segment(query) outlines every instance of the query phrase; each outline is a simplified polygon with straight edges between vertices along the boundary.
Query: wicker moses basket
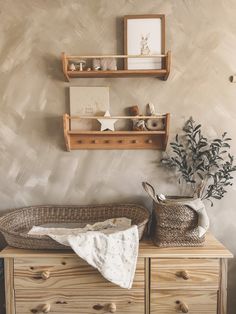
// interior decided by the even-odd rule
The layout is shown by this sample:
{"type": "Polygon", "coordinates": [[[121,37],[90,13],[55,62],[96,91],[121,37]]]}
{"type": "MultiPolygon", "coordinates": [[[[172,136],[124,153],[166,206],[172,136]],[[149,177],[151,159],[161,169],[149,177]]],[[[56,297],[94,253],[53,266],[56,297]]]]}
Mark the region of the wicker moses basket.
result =
{"type": "Polygon", "coordinates": [[[121,204],[117,205],[113,204],[107,204],[103,205],[81,206],[74,206],[70,205],[66,206],[35,206],[18,209],[5,215],[0,218],[0,230],[9,246],[28,249],[71,249],[58,243],[47,236],[31,235],[27,234],[34,225],[37,226],[49,224],[61,224],[76,225],[76,227],[83,227],[87,224],[91,224],[113,218],[125,217],[131,219],[133,225],[138,225],[139,238],[141,239],[146,229],[146,226],[149,219],[149,211],[145,208],[141,206],[133,204],[121,204]]]}
{"type": "Polygon", "coordinates": [[[205,240],[204,236],[200,238],[198,234],[198,215],[194,210],[187,206],[183,205],[183,201],[187,198],[177,197],[169,197],[163,202],[158,200],[154,189],[148,182],[143,182],[143,187],[148,194],[153,200],[153,211],[151,229],[151,234],[154,244],[160,247],[195,246],[202,246],[205,240]]]}

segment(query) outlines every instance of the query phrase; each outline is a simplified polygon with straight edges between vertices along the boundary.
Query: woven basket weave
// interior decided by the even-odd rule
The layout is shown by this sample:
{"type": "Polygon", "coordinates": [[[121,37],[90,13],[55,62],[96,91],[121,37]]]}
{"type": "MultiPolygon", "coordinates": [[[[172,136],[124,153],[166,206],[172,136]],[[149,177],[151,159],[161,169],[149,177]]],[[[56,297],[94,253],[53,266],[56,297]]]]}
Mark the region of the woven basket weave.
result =
{"type": "Polygon", "coordinates": [[[151,234],[154,244],[160,247],[174,247],[193,246],[195,247],[204,245],[205,238],[204,236],[200,238],[198,235],[198,214],[194,210],[187,206],[183,204],[184,198],[176,197],[170,197],[164,202],[158,202],[154,188],[148,183],[142,183],[145,190],[153,199],[153,209],[151,229],[151,234]]]}
{"type": "Polygon", "coordinates": [[[107,204],[103,205],[81,206],[55,206],[35,206],[18,209],[5,215],[0,218],[0,230],[9,246],[28,249],[71,249],[58,243],[47,236],[28,235],[29,230],[35,225],[36,226],[52,223],[78,223],[80,227],[84,227],[86,224],[90,224],[112,218],[126,217],[132,220],[132,225],[138,225],[139,238],[141,239],[146,229],[146,226],[149,219],[149,211],[144,207],[132,204],[117,205],[113,204],[107,204]]]}

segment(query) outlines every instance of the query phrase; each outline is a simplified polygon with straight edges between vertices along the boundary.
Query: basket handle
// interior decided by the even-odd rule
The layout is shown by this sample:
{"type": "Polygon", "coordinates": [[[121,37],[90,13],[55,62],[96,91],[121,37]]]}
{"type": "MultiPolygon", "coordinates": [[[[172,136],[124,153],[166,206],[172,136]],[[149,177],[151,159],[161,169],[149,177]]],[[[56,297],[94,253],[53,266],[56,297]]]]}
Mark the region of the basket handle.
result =
{"type": "Polygon", "coordinates": [[[146,182],[142,182],[142,185],[144,189],[151,198],[157,203],[159,203],[159,201],[156,195],[155,189],[153,187],[150,183],[146,182]]]}

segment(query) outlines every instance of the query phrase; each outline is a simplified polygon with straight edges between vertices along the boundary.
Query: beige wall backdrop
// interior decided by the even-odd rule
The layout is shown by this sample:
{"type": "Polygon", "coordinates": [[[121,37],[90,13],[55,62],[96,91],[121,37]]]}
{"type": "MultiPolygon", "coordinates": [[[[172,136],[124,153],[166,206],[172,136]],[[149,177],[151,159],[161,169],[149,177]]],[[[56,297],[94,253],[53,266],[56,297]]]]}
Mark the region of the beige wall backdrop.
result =
{"type": "MultiPolygon", "coordinates": [[[[166,15],[166,28],[167,48],[172,50],[173,58],[170,79],[166,82],[153,78],[135,78],[76,80],[71,85],[92,86],[110,86],[111,114],[124,114],[124,108],[136,104],[143,108],[149,102],[153,102],[160,112],[171,112],[171,136],[179,131],[185,120],[190,116],[202,123],[206,134],[213,137],[226,131],[233,137],[232,150],[236,156],[236,84],[230,83],[228,79],[231,74],[236,73],[236,0],[230,0],[49,0],[0,0],[1,32],[0,37],[0,112],[0,208],[2,213],[9,209],[30,205],[43,204],[81,204],[111,202],[137,202],[151,207],[151,203],[142,190],[140,181],[147,180],[153,183],[162,193],[170,194],[178,191],[173,175],[157,165],[162,155],[157,151],[76,151],[69,153],[65,151],[62,128],[62,114],[68,111],[68,84],[64,80],[61,69],[60,53],[64,51],[71,54],[116,53],[123,53],[123,33],[122,16],[129,14],[162,13],[166,15]]],[[[208,209],[211,220],[211,230],[224,244],[236,254],[236,184],[223,200],[216,202],[214,207],[208,209]]],[[[229,269],[229,305],[231,314],[235,313],[236,303],[236,260],[232,260],[229,269]]]]}

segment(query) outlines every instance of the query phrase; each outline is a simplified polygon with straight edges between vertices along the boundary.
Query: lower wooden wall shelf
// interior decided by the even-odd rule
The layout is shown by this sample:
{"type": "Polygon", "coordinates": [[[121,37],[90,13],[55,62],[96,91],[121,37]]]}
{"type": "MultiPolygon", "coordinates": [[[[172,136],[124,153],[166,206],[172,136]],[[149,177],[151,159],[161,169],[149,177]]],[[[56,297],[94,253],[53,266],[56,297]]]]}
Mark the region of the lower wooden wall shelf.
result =
{"type": "MultiPolygon", "coordinates": [[[[67,114],[63,115],[64,134],[66,146],[67,151],[83,149],[101,149],[105,150],[132,149],[152,149],[165,150],[168,140],[169,126],[170,114],[167,114],[159,116],[154,116],[164,120],[164,129],[159,131],[93,131],[71,130],[70,125],[70,120],[75,119],[90,118],[84,117],[72,117],[67,114]]],[[[143,117],[111,117],[118,119],[132,119],[136,118],[143,119],[143,117]]],[[[98,118],[97,116],[92,118],[98,118]]]]}

